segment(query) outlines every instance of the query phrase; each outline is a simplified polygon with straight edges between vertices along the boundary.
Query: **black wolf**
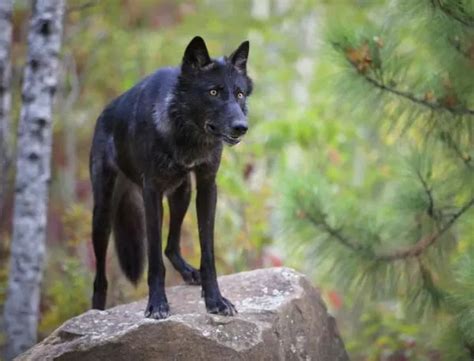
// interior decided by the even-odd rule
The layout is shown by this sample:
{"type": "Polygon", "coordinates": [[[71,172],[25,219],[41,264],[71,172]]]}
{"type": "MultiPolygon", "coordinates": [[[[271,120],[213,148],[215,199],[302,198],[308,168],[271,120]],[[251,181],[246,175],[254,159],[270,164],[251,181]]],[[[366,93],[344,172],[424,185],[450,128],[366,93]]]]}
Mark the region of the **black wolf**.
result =
{"type": "Polygon", "coordinates": [[[90,169],[94,200],[92,237],[96,261],[96,273],[93,291],[92,308],[105,309],[107,284],[105,269],[106,253],[110,233],[113,228],[116,247],[121,267],[128,279],[135,284],[143,272],[144,239],[147,238],[149,299],[144,316],[159,319],[169,316],[169,307],[165,293],[165,269],[162,256],[162,234],[163,196],[168,198],[170,217],[169,233],[165,253],[187,284],[202,284],[202,292],[208,312],[231,316],[236,312],[234,305],[221,295],[217,281],[214,256],[214,224],[217,194],[215,178],[218,170],[224,143],[231,145],[237,144],[248,130],[246,100],[252,90],[252,80],[248,77],[246,67],[250,44],[246,40],[230,56],[217,59],[210,59],[204,40],[196,36],[186,48],[181,66],[160,69],[111,102],[98,117],[90,155],[90,169]],[[196,202],[201,253],[201,262],[199,271],[186,263],[180,253],[180,228],[190,202],[191,190],[190,174],[195,173],[197,192],[196,202]]]}

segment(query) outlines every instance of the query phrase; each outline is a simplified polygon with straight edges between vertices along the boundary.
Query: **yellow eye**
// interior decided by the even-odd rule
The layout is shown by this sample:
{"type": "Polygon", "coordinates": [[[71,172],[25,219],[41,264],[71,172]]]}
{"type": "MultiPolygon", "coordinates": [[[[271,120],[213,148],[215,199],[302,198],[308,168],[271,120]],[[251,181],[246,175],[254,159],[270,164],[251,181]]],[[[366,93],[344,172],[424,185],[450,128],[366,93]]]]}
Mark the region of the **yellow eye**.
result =
{"type": "Polygon", "coordinates": [[[244,94],[242,92],[238,92],[237,95],[237,96],[239,99],[243,99],[244,98],[244,94]]]}
{"type": "Polygon", "coordinates": [[[216,96],[218,95],[218,91],[215,89],[211,89],[209,92],[210,95],[212,96],[216,96]]]}

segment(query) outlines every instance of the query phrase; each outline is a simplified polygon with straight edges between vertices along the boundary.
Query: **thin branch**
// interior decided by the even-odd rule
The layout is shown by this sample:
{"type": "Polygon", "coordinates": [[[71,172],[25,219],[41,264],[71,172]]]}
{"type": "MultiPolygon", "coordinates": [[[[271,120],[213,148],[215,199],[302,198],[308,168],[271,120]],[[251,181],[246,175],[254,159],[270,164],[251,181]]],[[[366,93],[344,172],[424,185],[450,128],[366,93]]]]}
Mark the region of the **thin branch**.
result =
{"type": "Polygon", "coordinates": [[[416,174],[421,183],[426,194],[428,199],[428,206],[427,211],[428,215],[436,221],[437,221],[437,218],[435,214],[434,201],[432,193],[431,187],[429,187],[426,181],[422,175],[419,169],[416,169],[416,174]]]}
{"type": "MultiPolygon", "coordinates": [[[[460,115],[474,115],[474,109],[464,108],[452,108],[439,103],[432,103],[422,98],[420,98],[411,93],[399,90],[395,88],[386,85],[373,78],[369,74],[358,71],[358,73],[362,75],[364,79],[376,87],[380,89],[399,96],[409,100],[415,103],[429,108],[433,110],[438,110],[447,111],[453,114],[460,115]]],[[[357,69],[354,63],[349,61],[351,65],[357,69]]]]}
{"type": "Polygon", "coordinates": [[[451,18],[464,25],[465,26],[474,28],[474,17],[470,16],[470,15],[465,13],[464,11],[461,7],[457,7],[459,12],[452,11],[454,10],[448,6],[444,5],[442,1],[440,0],[431,0],[432,4],[436,7],[440,9],[443,13],[451,18]]]}

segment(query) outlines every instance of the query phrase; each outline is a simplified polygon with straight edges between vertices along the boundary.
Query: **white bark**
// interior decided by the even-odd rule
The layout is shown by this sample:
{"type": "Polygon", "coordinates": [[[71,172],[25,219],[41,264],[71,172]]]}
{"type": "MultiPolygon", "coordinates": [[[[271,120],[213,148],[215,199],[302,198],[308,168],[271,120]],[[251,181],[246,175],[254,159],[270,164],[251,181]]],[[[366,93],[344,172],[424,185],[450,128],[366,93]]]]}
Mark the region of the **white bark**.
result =
{"type": "Polygon", "coordinates": [[[28,56],[24,74],[22,92],[22,105],[18,135],[17,162],[12,244],[9,279],[5,307],[5,327],[7,339],[7,359],[10,359],[33,345],[36,341],[42,275],[46,233],[48,191],[50,176],[50,164],[52,141],[52,114],[53,98],[57,84],[58,57],[61,43],[64,0],[34,0],[28,38],[28,56]]]}
{"type": "Polygon", "coordinates": [[[10,115],[11,111],[11,56],[12,34],[12,20],[13,0],[1,0],[0,3],[0,218],[2,218],[2,214],[4,203],[4,198],[11,153],[10,115]]]}

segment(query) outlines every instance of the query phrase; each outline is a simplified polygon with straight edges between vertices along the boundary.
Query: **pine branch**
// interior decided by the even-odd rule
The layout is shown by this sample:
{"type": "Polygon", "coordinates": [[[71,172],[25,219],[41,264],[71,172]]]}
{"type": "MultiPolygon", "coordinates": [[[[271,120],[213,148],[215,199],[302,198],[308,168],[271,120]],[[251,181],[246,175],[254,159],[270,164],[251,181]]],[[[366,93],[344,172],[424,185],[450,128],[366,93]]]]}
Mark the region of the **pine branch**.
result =
{"type": "Polygon", "coordinates": [[[370,49],[367,42],[363,44],[358,48],[353,48],[349,46],[345,46],[337,42],[332,42],[333,46],[338,50],[343,52],[345,58],[356,71],[359,74],[368,82],[377,88],[384,91],[398,96],[417,104],[428,108],[432,110],[449,112],[454,115],[474,115],[474,109],[451,105],[447,100],[445,103],[439,102],[432,102],[425,98],[421,98],[410,92],[400,90],[392,86],[385,84],[381,75],[383,74],[382,61],[379,55],[375,56],[378,60],[374,63],[374,58],[375,54],[371,53],[370,49]],[[374,77],[370,75],[371,71],[376,76],[374,77]]]}
{"type": "MultiPolygon", "coordinates": [[[[376,87],[382,90],[396,95],[409,100],[415,103],[429,108],[435,110],[447,111],[455,115],[474,115],[474,109],[464,108],[455,108],[447,106],[441,103],[433,103],[426,100],[422,98],[420,98],[409,92],[402,91],[393,87],[388,86],[372,77],[365,72],[357,72],[362,75],[364,79],[376,87]]],[[[351,65],[357,70],[356,64],[350,62],[351,65]]]]}
{"type": "Polygon", "coordinates": [[[460,5],[455,12],[451,7],[447,6],[440,0],[431,0],[433,7],[440,9],[443,13],[458,22],[468,27],[474,28],[474,17],[470,15],[465,13],[464,9],[460,5]]]}
{"type": "Polygon", "coordinates": [[[424,252],[438,240],[445,232],[449,230],[454,223],[466,212],[474,205],[474,198],[472,198],[451,217],[446,224],[435,232],[421,239],[414,245],[407,248],[394,251],[384,254],[380,254],[376,256],[378,260],[391,262],[393,261],[411,258],[420,256],[424,252]]]}
{"type": "Polygon", "coordinates": [[[450,132],[442,132],[441,134],[442,140],[446,143],[448,147],[452,149],[456,155],[458,157],[462,160],[466,167],[467,167],[472,170],[474,169],[474,166],[472,162],[473,158],[469,155],[465,155],[462,151],[458,146],[449,133],[450,132]]]}
{"type": "Polygon", "coordinates": [[[326,215],[323,215],[319,220],[309,214],[305,214],[304,217],[311,223],[318,228],[322,228],[331,236],[341,244],[346,247],[354,251],[366,251],[369,249],[361,244],[351,242],[348,238],[341,234],[340,230],[336,229],[329,225],[326,219],[326,215]]]}
{"type": "Polygon", "coordinates": [[[443,226],[438,228],[437,231],[422,238],[418,242],[411,246],[386,253],[375,253],[368,247],[352,241],[342,233],[340,229],[336,229],[329,224],[326,220],[326,216],[324,214],[319,220],[306,213],[304,214],[304,218],[317,227],[321,228],[325,231],[342,245],[351,250],[357,252],[370,252],[369,256],[372,260],[377,261],[391,262],[413,258],[417,258],[421,255],[441,237],[445,232],[449,230],[458,219],[474,205],[474,197],[465,204],[455,213],[451,217],[443,226]]]}

